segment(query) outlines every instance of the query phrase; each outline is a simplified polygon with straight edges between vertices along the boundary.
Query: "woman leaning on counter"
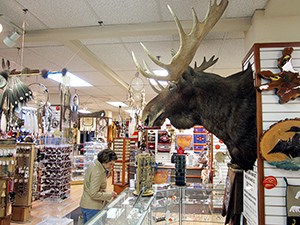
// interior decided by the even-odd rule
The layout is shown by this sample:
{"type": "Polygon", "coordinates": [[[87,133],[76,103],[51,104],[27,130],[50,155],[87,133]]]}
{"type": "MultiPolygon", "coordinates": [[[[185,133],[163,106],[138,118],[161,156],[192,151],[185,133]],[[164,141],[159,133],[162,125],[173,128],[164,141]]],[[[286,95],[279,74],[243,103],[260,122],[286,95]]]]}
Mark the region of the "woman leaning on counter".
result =
{"type": "Polygon", "coordinates": [[[83,215],[84,224],[89,220],[95,215],[105,206],[108,201],[117,196],[117,192],[106,192],[107,182],[107,170],[110,171],[114,163],[117,159],[117,155],[113,150],[109,149],[104,149],[97,155],[97,159],[92,163],[88,167],[85,172],[84,179],[84,188],[80,203],[81,210],[83,215]]]}

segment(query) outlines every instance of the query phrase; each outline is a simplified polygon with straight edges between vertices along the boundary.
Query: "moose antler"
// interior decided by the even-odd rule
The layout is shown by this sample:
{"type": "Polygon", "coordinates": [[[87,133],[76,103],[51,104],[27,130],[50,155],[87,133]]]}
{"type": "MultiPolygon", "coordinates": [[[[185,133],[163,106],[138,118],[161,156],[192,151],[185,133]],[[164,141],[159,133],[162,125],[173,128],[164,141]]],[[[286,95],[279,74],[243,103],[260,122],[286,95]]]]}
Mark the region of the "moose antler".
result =
{"type": "Polygon", "coordinates": [[[178,80],[179,76],[181,75],[191,62],[201,42],[204,38],[217,22],[220,18],[225,10],[228,4],[228,0],[222,0],[218,5],[215,0],[213,0],[213,5],[210,0],[210,2],[208,11],[204,21],[200,22],[199,21],[194,9],[192,9],[193,19],[192,31],[188,34],[185,33],[181,24],[179,20],[169,5],[168,8],[170,12],[174,18],[179,33],[180,43],[180,47],[178,51],[172,58],[170,64],[164,64],[155,57],[151,55],[147,48],[141,43],[140,43],[151,60],[157,65],[167,70],[169,76],[163,77],[155,75],[152,71],[147,69],[148,65],[144,62],[145,69],[139,64],[133,52],[132,51],[132,56],[135,63],[138,71],[146,77],[148,78],[152,78],[157,80],[174,81],[178,80]]]}
{"type": "Polygon", "coordinates": [[[218,58],[214,59],[215,56],[213,56],[207,61],[206,62],[206,57],[204,57],[202,64],[198,67],[197,68],[197,64],[195,61],[194,70],[195,70],[199,72],[201,72],[205,70],[215,64],[218,60],[218,58]]]}

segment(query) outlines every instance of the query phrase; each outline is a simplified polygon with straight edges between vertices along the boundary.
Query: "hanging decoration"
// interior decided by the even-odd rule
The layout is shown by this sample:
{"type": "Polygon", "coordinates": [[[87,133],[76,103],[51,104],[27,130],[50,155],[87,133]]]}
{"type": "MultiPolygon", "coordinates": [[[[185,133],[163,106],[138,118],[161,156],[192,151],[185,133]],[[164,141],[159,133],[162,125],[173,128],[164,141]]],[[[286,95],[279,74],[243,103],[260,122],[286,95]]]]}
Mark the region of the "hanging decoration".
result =
{"type": "Polygon", "coordinates": [[[78,111],[79,101],[79,97],[76,93],[72,95],[70,101],[71,118],[72,123],[73,122],[77,121],[78,117],[78,111]]]}
{"type": "Polygon", "coordinates": [[[299,72],[294,69],[292,63],[292,56],[293,48],[289,47],[284,49],[282,57],[278,59],[277,65],[281,72],[279,73],[274,73],[269,70],[258,73],[265,79],[270,81],[269,83],[263,84],[258,87],[258,91],[275,90],[275,94],[279,97],[279,104],[283,104],[295,99],[300,96],[300,77],[299,72]]]}
{"type": "Polygon", "coordinates": [[[265,188],[268,189],[272,189],[277,186],[277,181],[276,177],[272,176],[268,176],[264,178],[262,183],[265,188]]]}
{"type": "Polygon", "coordinates": [[[282,169],[293,170],[300,170],[300,117],[295,119],[287,119],[274,124],[265,132],[260,141],[261,153],[264,159],[270,164],[282,169]]]}
{"type": "MultiPolygon", "coordinates": [[[[33,94],[29,87],[19,79],[24,75],[29,76],[33,76],[40,75],[40,70],[32,70],[26,67],[23,67],[24,46],[25,40],[25,27],[26,29],[25,17],[22,26],[22,31],[21,54],[21,68],[20,72],[15,69],[11,70],[10,61],[2,58],[2,67],[3,71],[0,74],[0,88],[3,90],[0,94],[0,101],[1,123],[1,127],[2,131],[6,131],[8,127],[13,127],[13,124],[8,123],[4,128],[5,120],[12,121],[14,114],[15,110],[19,109],[31,99],[32,99],[33,94]]],[[[25,16],[28,10],[24,9],[23,11],[25,16]]]]}
{"type": "Polygon", "coordinates": [[[139,73],[137,72],[134,77],[131,81],[129,86],[128,95],[129,106],[137,110],[142,110],[145,105],[145,91],[143,81],[139,76],[139,73]]]}
{"type": "Polygon", "coordinates": [[[29,102],[25,105],[29,106],[33,106],[34,108],[41,109],[46,105],[49,99],[49,92],[47,88],[44,84],[40,83],[32,83],[27,87],[31,90],[32,94],[32,101],[29,102]]]}
{"type": "Polygon", "coordinates": [[[130,120],[128,128],[128,132],[130,136],[137,130],[138,123],[140,115],[146,103],[145,102],[145,92],[143,80],[139,77],[138,71],[132,79],[129,86],[128,93],[128,99],[129,105],[131,108],[130,116],[130,120]]]}

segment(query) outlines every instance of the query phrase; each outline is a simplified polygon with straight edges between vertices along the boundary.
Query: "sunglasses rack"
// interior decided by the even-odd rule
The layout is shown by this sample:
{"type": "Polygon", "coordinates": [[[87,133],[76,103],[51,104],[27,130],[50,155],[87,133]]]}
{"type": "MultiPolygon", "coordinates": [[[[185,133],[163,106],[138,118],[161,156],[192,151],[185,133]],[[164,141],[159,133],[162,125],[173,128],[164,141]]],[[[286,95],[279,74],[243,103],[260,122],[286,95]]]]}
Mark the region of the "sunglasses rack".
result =
{"type": "Polygon", "coordinates": [[[41,169],[42,173],[41,178],[41,191],[40,195],[42,200],[52,202],[60,202],[70,196],[71,167],[71,159],[70,155],[72,151],[72,146],[68,145],[48,145],[43,147],[40,151],[41,159],[42,157],[41,164],[41,169]]]}
{"type": "Polygon", "coordinates": [[[15,199],[13,205],[12,212],[12,220],[17,221],[24,222],[29,220],[30,216],[30,211],[32,200],[33,173],[34,160],[35,152],[35,147],[33,143],[18,143],[16,151],[16,161],[15,168],[14,181],[15,199]]]}
{"type": "Polygon", "coordinates": [[[129,175],[130,153],[130,147],[131,147],[129,138],[115,138],[113,144],[113,148],[118,158],[115,163],[113,168],[112,179],[114,187],[114,192],[115,190],[118,194],[119,193],[125,189],[125,187],[127,187],[129,183],[129,175]]]}
{"type": "Polygon", "coordinates": [[[12,203],[14,199],[13,191],[14,187],[14,178],[15,164],[16,148],[16,144],[14,143],[10,143],[6,144],[1,142],[0,145],[0,224],[10,224],[12,209],[12,203]]]}

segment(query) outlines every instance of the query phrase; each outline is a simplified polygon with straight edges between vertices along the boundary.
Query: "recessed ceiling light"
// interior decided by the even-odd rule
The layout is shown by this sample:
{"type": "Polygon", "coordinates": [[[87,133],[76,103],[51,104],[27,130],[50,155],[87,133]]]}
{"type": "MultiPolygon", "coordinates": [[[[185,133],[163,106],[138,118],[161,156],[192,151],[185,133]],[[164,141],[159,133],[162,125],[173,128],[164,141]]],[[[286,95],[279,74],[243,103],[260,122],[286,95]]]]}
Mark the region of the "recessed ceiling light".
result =
{"type": "MultiPolygon", "coordinates": [[[[67,72],[65,76],[68,76],[70,79],[70,87],[85,87],[92,86],[92,85],[84,80],[69,72],[67,72]]],[[[49,72],[48,74],[48,78],[49,78],[60,83],[63,83],[62,75],[61,72],[49,72]]]]}
{"type": "Polygon", "coordinates": [[[105,102],[113,106],[118,107],[128,107],[125,103],[117,101],[116,102],[108,101],[109,102],[105,102]]]}

